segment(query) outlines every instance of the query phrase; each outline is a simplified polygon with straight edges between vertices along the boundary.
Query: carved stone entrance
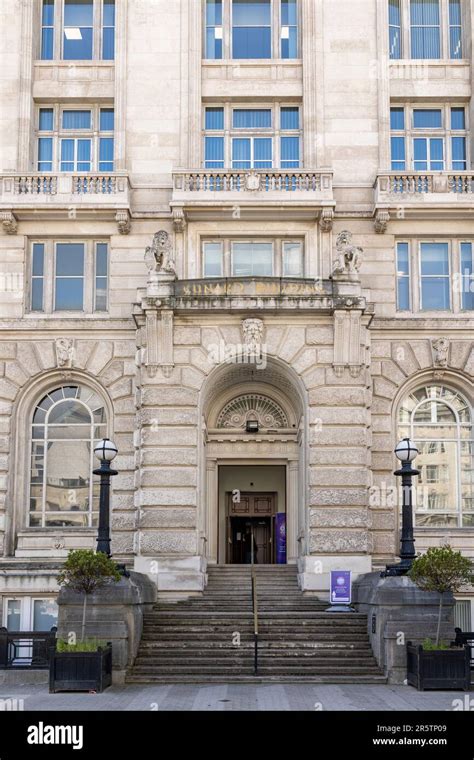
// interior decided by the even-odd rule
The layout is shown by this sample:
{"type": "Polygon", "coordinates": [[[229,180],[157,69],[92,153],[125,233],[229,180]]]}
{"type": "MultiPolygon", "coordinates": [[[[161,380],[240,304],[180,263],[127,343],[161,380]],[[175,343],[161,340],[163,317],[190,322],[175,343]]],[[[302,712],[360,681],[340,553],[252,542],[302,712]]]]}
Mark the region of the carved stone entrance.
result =
{"type": "Polygon", "coordinates": [[[264,368],[249,364],[220,364],[208,377],[201,396],[201,408],[203,431],[201,442],[201,489],[199,525],[203,554],[209,564],[221,564],[229,561],[228,546],[229,526],[226,522],[227,495],[236,489],[245,494],[276,493],[274,510],[286,513],[286,562],[295,564],[302,553],[307,531],[306,492],[307,400],[304,387],[292,368],[268,354],[264,368]]]}

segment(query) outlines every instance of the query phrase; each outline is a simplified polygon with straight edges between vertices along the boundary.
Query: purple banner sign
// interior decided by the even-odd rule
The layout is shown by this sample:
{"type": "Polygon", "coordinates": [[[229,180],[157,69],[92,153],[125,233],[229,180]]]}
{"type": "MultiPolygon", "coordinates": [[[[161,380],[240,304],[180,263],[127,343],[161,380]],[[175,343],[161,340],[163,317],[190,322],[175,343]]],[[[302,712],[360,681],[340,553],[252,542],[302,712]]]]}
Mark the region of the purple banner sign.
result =
{"type": "Polygon", "coordinates": [[[351,571],[339,570],[333,570],[331,573],[330,596],[330,600],[332,604],[351,604],[351,571]]]}
{"type": "Polygon", "coordinates": [[[276,513],[275,518],[275,531],[276,553],[276,564],[286,564],[286,513],[276,513]]]}

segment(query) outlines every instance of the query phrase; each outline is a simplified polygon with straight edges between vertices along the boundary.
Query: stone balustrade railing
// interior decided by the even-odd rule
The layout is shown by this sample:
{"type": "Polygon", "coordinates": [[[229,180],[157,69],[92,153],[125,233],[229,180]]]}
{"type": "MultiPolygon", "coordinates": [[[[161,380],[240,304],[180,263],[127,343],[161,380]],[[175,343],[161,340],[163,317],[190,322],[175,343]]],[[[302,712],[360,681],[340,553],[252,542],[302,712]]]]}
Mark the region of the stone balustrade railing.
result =
{"type": "Polygon", "coordinates": [[[31,203],[33,199],[35,203],[41,203],[43,199],[47,204],[65,202],[72,197],[77,200],[81,197],[91,199],[90,196],[100,197],[100,202],[112,203],[117,200],[128,201],[129,183],[127,174],[113,173],[82,174],[19,173],[0,175],[1,202],[11,205],[31,203]]]}
{"type": "Polygon", "coordinates": [[[230,193],[234,192],[263,193],[286,192],[317,193],[332,194],[332,171],[308,171],[296,169],[230,170],[208,169],[210,170],[177,171],[173,173],[173,184],[174,190],[186,193],[230,193]]]}
{"type": "Polygon", "coordinates": [[[376,202],[383,202],[401,195],[407,195],[420,199],[427,194],[451,194],[455,196],[453,200],[459,201],[461,196],[467,196],[471,197],[474,192],[474,174],[470,172],[388,172],[378,176],[375,185],[376,202]]]}

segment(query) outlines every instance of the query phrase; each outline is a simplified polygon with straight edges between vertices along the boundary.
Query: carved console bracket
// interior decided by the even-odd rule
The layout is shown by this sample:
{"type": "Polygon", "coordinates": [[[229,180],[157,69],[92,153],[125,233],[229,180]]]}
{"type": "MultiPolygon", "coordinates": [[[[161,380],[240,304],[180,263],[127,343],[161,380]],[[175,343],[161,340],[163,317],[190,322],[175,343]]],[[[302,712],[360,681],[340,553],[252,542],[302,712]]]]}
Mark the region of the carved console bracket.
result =
{"type": "Polygon", "coordinates": [[[375,215],[374,222],[375,233],[379,234],[383,234],[386,232],[388,223],[390,220],[390,215],[388,210],[384,209],[378,209],[375,215]]]}
{"type": "Polygon", "coordinates": [[[334,214],[334,210],[331,208],[323,208],[320,217],[319,221],[319,225],[322,231],[326,233],[331,232],[333,228],[334,214]]]}
{"type": "Polygon", "coordinates": [[[131,228],[130,213],[126,210],[120,210],[116,212],[115,219],[117,223],[119,233],[125,235],[130,233],[131,228]]]}
{"type": "Polygon", "coordinates": [[[6,233],[10,235],[16,234],[17,230],[17,220],[15,216],[12,211],[2,211],[0,214],[0,220],[6,233]]]}
{"type": "Polygon", "coordinates": [[[187,222],[185,213],[183,208],[178,206],[174,206],[172,210],[172,214],[173,226],[175,233],[184,233],[185,231],[187,222]]]}

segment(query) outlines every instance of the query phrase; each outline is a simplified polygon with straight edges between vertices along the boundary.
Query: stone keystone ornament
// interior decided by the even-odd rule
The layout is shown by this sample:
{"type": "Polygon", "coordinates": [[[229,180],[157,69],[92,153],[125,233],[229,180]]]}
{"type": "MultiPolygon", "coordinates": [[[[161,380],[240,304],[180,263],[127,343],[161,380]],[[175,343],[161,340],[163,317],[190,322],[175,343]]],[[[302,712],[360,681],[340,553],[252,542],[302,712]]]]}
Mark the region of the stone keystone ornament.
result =
{"type": "Polygon", "coordinates": [[[264,337],[264,325],[263,320],[256,318],[249,318],[242,321],[242,331],[243,341],[249,353],[254,354],[259,354],[261,351],[262,344],[264,337]]]}
{"type": "Polygon", "coordinates": [[[434,354],[434,365],[441,367],[447,367],[448,363],[450,343],[449,339],[445,337],[440,337],[440,338],[432,340],[432,346],[434,354]]]}
{"type": "Polygon", "coordinates": [[[352,233],[344,229],[337,237],[336,244],[337,256],[335,262],[332,275],[358,274],[362,263],[363,249],[352,244],[352,233]]]}
{"type": "Polygon", "coordinates": [[[152,245],[146,247],[145,254],[145,262],[150,274],[154,272],[157,273],[163,272],[164,273],[175,274],[175,264],[173,258],[172,244],[168,233],[164,230],[159,230],[153,237],[152,245]]]}

